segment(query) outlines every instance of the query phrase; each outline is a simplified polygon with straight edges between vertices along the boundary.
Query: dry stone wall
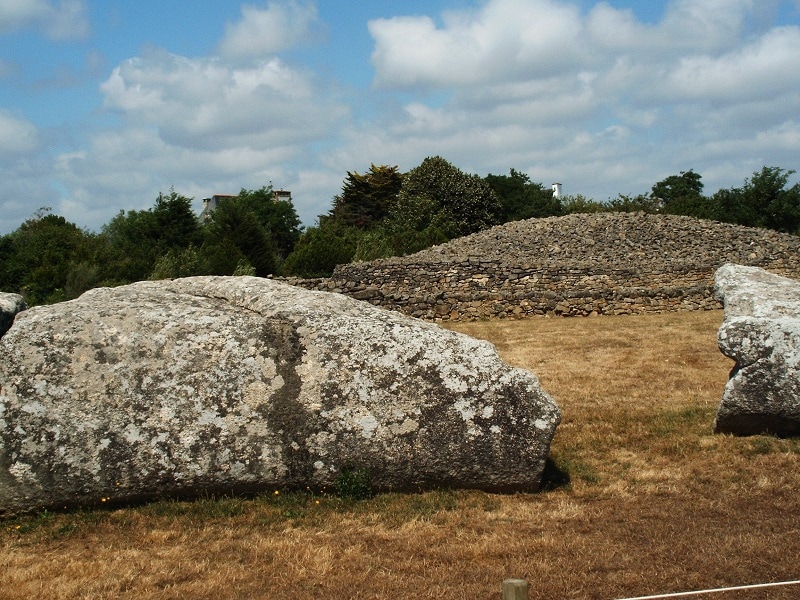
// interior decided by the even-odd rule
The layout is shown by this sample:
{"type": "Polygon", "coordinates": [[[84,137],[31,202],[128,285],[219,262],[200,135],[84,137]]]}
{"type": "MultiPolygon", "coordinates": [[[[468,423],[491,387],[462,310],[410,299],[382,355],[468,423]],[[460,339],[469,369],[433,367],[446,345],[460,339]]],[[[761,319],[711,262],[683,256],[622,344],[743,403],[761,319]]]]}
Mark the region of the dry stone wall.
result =
{"type": "Polygon", "coordinates": [[[405,257],[340,265],[330,279],[290,280],[301,287],[337,292],[422,319],[439,321],[529,317],[540,315],[563,316],[588,316],[604,314],[634,314],[723,308],[714,294],[713,279],[715,270],[727,262],[761,267],[784,276],[800,279],[800,236],[678,216],[637,213],[605,213],[530,220],[510,223],[405,257]]]}

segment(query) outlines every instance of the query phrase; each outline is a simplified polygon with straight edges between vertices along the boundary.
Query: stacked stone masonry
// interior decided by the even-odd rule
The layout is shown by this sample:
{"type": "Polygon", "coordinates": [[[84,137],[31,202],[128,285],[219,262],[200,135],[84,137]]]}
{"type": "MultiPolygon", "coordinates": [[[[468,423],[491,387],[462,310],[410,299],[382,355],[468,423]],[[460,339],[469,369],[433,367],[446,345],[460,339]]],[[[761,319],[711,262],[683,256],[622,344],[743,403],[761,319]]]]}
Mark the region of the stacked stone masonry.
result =
{"type": "Polygon", "coordinates": [[[715,269],[727,262],[758,266],[787,277],[800,278],[800,237],[771,231],[674,216],[635,213],[582,215],[524,221],[503,225],[410,256],[338,266],[330,279],[290,279],[291,283],[306,288],[340,293],[424,320],[443,321],[526,318],[536,316],[581,316],[653,313],[723,308],[712,289],[715,269]]]}

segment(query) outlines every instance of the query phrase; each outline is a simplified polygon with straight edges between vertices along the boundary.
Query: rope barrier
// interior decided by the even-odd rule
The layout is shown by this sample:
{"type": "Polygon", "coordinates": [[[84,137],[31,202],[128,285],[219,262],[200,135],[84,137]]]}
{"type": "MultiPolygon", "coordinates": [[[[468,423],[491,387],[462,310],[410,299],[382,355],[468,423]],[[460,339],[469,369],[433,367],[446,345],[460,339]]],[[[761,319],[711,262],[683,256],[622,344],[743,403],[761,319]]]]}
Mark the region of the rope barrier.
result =
{"type": "Polygon", "coordinates": [[[800,584],[800,579],[792,581],[746,585],[733,587],[709,589],[703,590],[655,595],[618,599],[621,600],[656,600],[692,596],[702,594],[707,594],[731,591],[755,589],[782,586],[796,585],[800,584]]]}

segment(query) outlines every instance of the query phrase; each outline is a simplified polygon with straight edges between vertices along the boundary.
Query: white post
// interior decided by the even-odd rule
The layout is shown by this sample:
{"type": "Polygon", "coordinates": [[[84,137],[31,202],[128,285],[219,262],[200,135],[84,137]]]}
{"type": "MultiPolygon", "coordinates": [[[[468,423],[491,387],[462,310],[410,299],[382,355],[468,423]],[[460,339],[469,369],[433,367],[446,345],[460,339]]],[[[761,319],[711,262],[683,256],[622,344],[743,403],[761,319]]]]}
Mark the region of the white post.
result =
{"type": "Polygon", "coordinates": [[[529,600],[529,585],[527,581],[523,579],[505,579],[502,584],[502,600],[529,600]]]}

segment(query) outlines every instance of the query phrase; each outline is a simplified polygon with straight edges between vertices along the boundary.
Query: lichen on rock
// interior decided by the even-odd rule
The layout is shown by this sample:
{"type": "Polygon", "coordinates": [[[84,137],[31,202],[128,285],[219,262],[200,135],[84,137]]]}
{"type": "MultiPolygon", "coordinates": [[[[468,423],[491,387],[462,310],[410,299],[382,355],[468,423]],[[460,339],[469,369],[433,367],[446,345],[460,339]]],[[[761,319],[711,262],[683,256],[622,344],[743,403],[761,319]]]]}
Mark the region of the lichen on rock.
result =
{"type": "Polygon", "coordinates": [[[800,281],[779,276],[759,268],[730,264],[720,267],[715,276],[716,290],[725,303],[725,318],[718,335],[718,345],[723,354],[733,359],[735,363],[718,409],[714,427],[716,432],[740,435],[771,434],[782,436],[800,436],[800,281]]]}
{"type": "Polygon", "coordinates": [[[92,290],[75,301],[27,310],[0,341],[0,351],[6,357],[0,366],[0,514],[48,506],[93,504],[102,498],[127,501],[175,495],[331,485],[345,464],[368,468],[376,490],[398,490],[448,486],[501,490],[537,490],[560,412],[533,374],[504,364],[492,345],[335,294],[309,291],[256,277],[199,277],[92,290]]]}

